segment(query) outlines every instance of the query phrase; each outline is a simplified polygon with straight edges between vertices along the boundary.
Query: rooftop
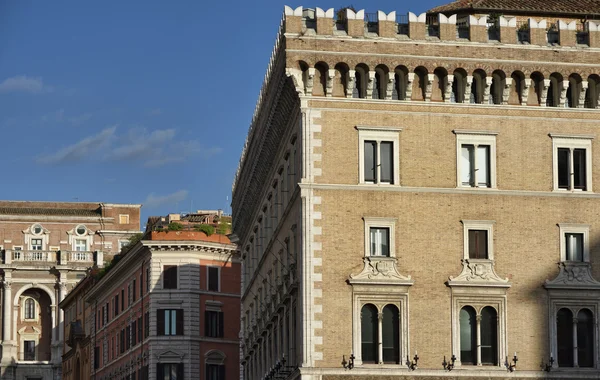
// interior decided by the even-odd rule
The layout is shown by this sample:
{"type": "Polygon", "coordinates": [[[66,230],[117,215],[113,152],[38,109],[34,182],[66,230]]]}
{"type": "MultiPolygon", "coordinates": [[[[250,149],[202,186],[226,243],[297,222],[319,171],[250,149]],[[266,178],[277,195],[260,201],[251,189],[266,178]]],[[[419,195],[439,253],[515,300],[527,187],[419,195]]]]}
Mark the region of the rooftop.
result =
{"type": "Polygon", "coordinates": [[[183,230],[181,231],[152,231],[145,236],[143,240],[160,241],[194,241],[227,244],[232,244],[227,235],[217,234],[206,235],[204,232],[199,231],[183,230]]]}
{"type": "Polygon", "coordinates": [[[600,0],[495,0],[456,0],[456,1],[436,7],[426,13],[454,13],[458,12],[479,13],[477,12],[486,13],[499,12],[507,14],[555,14],[578,16],[589,16],[593,17],[600,16],[600,0]]]}
{"type": "Polygon", "coordinates": [[[71,208],[53,208],[31,207],[0,207],[0,215],[37,215],[60,216],[74,216],[97,217],[101,217],[101,211],[99,207],[93,209],[71,208]]]}

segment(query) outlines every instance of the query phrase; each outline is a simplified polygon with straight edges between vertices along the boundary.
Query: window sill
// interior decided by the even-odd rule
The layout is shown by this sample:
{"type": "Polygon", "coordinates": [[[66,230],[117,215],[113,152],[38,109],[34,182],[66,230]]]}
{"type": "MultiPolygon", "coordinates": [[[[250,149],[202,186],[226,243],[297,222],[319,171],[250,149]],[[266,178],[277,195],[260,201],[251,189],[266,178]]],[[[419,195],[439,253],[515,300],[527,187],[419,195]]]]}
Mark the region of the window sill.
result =
{"type": "Polygon", "coordinates": [[[372,186],[391,187],[399,187],[401,186],[397,184],[387,183],[373,183],[365,182],[361,182],[357,184],[361,186],[372,186]]]}
{"type": "Polygon", "coordinates": [[[482,187],[464,186],[460,185],[456,187],[458,188],[457,189],[465,190],[482,191],[498,190],[497,187],[482,187]]]}
{"type": "Polygon", "coordinates": [[[554,191],[552,192],[569,193],[580,193],[593,194],[594,192],[590,190],[573,189],[573,190],[557,188],[556,188],[552,190],[554,191]]]}

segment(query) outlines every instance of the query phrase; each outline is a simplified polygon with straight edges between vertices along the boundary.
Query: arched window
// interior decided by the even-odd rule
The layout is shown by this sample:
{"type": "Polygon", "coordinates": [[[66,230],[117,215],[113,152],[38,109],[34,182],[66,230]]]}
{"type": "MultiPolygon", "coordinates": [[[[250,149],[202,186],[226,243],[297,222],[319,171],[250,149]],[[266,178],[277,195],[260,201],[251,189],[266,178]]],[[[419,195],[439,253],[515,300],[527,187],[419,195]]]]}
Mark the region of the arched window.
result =
{"type": "Polygon", "coordinates": [[[467,76],[465,71],[461,69],[454,70],[454,80],[452,85],[452,89],[451,102],[454,103],[464,103],[465,89],[467,76]]]}
{"type": "Polygon", "coordinates": [[[312,96],[326,96],[327,76],[328,68],[326,64],[322,62],[320,62],[315,65],[315,72],[313,80],[313,91],[312,96]]]}
{"type": "Polygon", "coordinates": [[[400,350],[399,346],[400,342],[399,331],[399,309],[394,305],[386,305],[383,310],[382,330],[383,350],[383,363],[393,363],[400,364],[400,350]]]}
{"type": "Polygon", "coordinates": [[[594,367],[594,320],[592,312],[587,309],[581,309],[577,315],[577,345],[578,367],[594,367]]]}
{"type": "Polygon", "coordinates": [[[549,107],[558,107],[560,103],[560,100],[562,88],[562,76],[557,73],[553,73],[550,77],[550,84],[547,91],[546,106],[549,107]]]}
{"type": "Polygon", "coordinates": [[[477,340],[476,342],[477,331],[476,312],[471,306],[465,306],[460,311],[460,315],[459,319],[460,323],[460,359],[462,364],[468,364],[477,365],[477,340]]]}
{"type": "Polygon", "coordinates": [[[375,69],[375,75],[374,79],[373,88],[372,99],[386,99],[387,95],[387,86],[389,73],[389,69],[384,65],[378,65],[375,69]]]}
{"type": "Polygon", "coordinates": [[[473,80],[471,88],[471,92],[470,103],[481,104],[483,103],[484,95],[486,73],[482,70],[478,69],[473,74],[473,80]]]}
{"type": "Polygon", "coordinates": [[[558,352],[557,361],[559,367],[572,367],[574,364],[573,351],[574,347],[573,343],[573,314],[570,309],[562,308],[557,312],[557,346],[558,352]]]}
{"type": "Polygon", "coordinates": [[[511,74],[512,81],[512,85],[510,90],[509,101],[508,99],[509,104],[514,105],[521,105],[523,100],[522,97],[522,93],[524,86],[524,75],[521,71],[516,71],[511,74]]]}
{"type": "Polygon", "coordinates": [[[428,77],[428,70],[424,67],[421,66],[416,68],[414,72],[416,77],[413,83],[412,100],[426,100],[426,89],[428,77]]]}
{"type": "Polygon", "coordinates": [[[480,332],[481,338],[481,364],[497,365],[498,358],[497,332],[497,314],[495,309],[489,306],[482,309],[481,316],[480,332]]]}
{"type": "Polygon", "coordinates": [[[27,319],[36,319],[36,304],[34,299],[32,298],[26,298],[24,304],[24,318],[27,319]]]}
{"type": "Polygon", "coordinates": [[[406,94],[408,74],[408,69],[403,66],[399,66],[395,69],[394,80],[394,86],[392,96],[392,100],[406,100],[406,94]]]}
{"type": "Polygon", "coordinates": [[[586,92],[585,101],[585,108],[592,108],[594,109],[598,107],[598,103],[600,92],[600,77],[596,75],[591,75],[588,79],[588,87],[586,92]]]}
{"type": "Polygon", "coordinates": [[[365,304],[361,310],[361,345],[362,361],[365,363],[379,363],[378,350],[378,310],[373,304],[365,304]]]}
{"type": "Polygon", "coordinates": [[[335,75],[333,80],[332,97],[346,97],[347,92],[347,82],[348,70],[349,72],[348,66],[344,63],[338,63],[335,67],[335,75]]]}
{"type": "Polygon", "coordinates": [[[355,69],[355,86],[353,90],[353,98],[366,98],[367,86],[368,77],[369,69],[365,64],[359,64],[355,69]]]}
{"type": "Polygon", "coordinates": [[[577,108],[579,105],[579,97],[581,92],[582,86],[582,81],[581,77],[577,74],[572,74],[569,78],[569,86],[567,90],[565,103],[565,107],[573,108],[577,108]]]}
{"type": "Polygon", "coordinates": [[[434,80],[432,86],[431,101],[445,101],[445,95],[448,78],[447,71],[443,68],[436,68],[434,71],[434,80]]]}
{"type": "Polygon", "coordinates": [[[542,94],[544,85],[544,79],[543,75],[539,72],[533,72],[530,77],[532,80],[532,84],[530,89],[530,93],[528,97],[528,105],[541,105],[542,94]]]}
{"type": "Polygon", "coordinates": [[[505,84],[505,76],[504,72],[498,70],[493,72],[492,77],[492,81],[490,90],[490,94],[489,103],[498,105],[503,103],[503,95],[505,84]]]}

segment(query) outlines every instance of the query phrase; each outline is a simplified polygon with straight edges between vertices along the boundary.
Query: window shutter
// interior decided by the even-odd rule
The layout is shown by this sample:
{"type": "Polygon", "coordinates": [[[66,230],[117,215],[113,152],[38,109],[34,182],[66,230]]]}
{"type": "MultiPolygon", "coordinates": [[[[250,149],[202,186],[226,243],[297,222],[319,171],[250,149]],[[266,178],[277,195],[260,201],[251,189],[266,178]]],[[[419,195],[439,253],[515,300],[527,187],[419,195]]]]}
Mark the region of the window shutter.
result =
{"type": "Polygon", "coordinates": [[[175,335],[183,335],[184,323],[184,321],[183,316],[184,312],[182,309],[178,309],[177,311],[176,309],[176,331],[175,335]]]}
{"type": "Polygon", "coordinates": [[[204,317],[205,323],[205,336],[210,336],[209,333],[209,324],[210,312],[206,310],[205,313],[204,317]]]}
{"type": "Polygon", "coordinates": [[[218,337],[223,337],[224,335],[224,315],[223,311],[218,313],[219,317],[218,322],[219,324],[218,337]]]}
{"type": "Polygon", "coordinates": [[[158,311],[157,309],[157,335],[164,335],[165,331],[164,330],[164,323],[165,325],[164,316],[164,311],[163,309],[159,309],[158,311]]]}

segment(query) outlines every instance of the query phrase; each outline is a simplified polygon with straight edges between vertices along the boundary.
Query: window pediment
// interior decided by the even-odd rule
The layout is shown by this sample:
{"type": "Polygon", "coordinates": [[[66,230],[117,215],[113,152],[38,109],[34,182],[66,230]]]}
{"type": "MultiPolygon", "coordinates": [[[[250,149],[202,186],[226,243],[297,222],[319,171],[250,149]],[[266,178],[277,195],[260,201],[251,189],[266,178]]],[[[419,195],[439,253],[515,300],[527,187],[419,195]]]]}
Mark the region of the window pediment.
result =
{"type": "Polygon", "coordinates": [[[352,285],[358,284],[373,285],[402,285],[409,286],[414,283],[410,276],[405,276],[399,273],[397,267],[397,259],[393,257],[363,257],[363,270],[357,275],[352,274],[349,276],[348,283],[352,285]]]}
{"type": "Polygon", "coordinates": [[[458,286],[477,287],[501,287],[508,288],[511,286],[507,278],[503,279],[495,272],[493,260],[485,259],[463,259],[462,262],[463,267],[461,273],[456,277],[449,277],[448,285],[451,287],[458,286]]]}
{"type": "Polygon", "coordinates": [[[589,262],[563,261],[558,264],[559,270],[557,277],[552,280],[546,280],[544,286],[547,289],[589,289],[600,290],[600,283],[592,277],[591,266],[589,262]]]}

